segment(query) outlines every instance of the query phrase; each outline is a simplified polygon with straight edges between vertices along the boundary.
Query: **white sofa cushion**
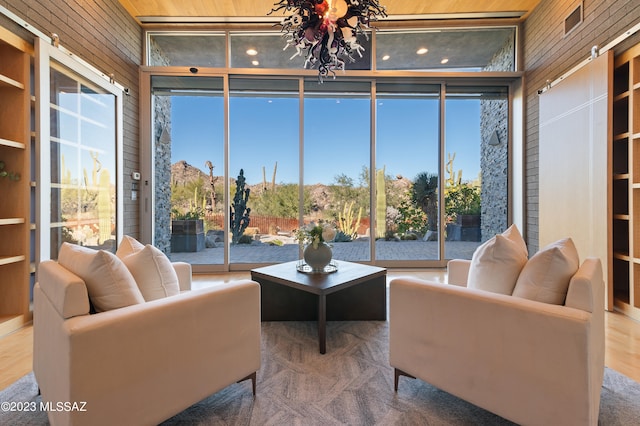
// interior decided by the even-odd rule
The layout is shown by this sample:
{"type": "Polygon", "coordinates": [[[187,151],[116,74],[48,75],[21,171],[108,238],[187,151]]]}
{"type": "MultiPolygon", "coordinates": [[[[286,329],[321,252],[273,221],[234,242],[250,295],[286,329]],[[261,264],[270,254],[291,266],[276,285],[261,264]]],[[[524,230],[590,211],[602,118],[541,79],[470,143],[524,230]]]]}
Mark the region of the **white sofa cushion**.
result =
{"type": "Polygon", "coordinates": [[[152,245],[144,245],[131,237],[125,236],[118,248],[116,255],[122,260],[133,276],[142,295],[146,301],[149,301],[179,294],[180,292],[178,277],[174,268],[170,261],[164,253],[152,245]]]}
{"type": "Polygon", "coordinates": [[[571,238],[564,238],[546,246],[537,253],[527,262],[518,278],[512,296],[553,304],[564,305],[570,280],[577,271],[579,266],[579,257],[575,246],[571,238]]]}
{"type": "Polygon", "coordinates": [[[144,303],[144,299],[132,275],[122,261],[112,253],[104,250],[95,250],[64,242],[59,250],[58,263],[81,278],[86,284],[89,297],[97,313],[140,303],[144,303]]]}
{"type": "Polygon", "coordinates": [[[507,295],[511,295],[519,275],[528,260],[528,254],[525,242],[516,226],[512,224],[506,231],[493,237],[478,247],[472,257],[467,283],[468,287],[507,295]]]}
{"type": "Polygon", "coordinates": [[[144,244],[141,243],[134,238],[127,235],[125,235],[120,243],[117,248],[116,255],[121,259],[131,254],[138,252],[144,248],[144,244]]]}

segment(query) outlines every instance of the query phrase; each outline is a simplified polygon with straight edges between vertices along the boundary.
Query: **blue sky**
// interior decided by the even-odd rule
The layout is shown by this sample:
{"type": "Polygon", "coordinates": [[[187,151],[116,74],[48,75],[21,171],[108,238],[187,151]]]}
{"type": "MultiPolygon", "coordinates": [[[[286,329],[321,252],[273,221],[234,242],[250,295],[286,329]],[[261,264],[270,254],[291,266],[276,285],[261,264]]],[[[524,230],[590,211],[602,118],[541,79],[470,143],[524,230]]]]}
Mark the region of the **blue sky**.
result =
{"type": "MultiPolygon", "coordinates": [[[[271,181],[274,166],[277,161],[277,183],[297,182],[299,172],[298,167],[299,111],[297,98],[232,97],[230,101],[230,174],[235,177],[243,167],[248,182],[252,184],[262,182],[262,169],[265,168],[267,181],[271,181]]],[[[318,98],[305,101],[305,183],[331,183],[337,174],[345,174],[357,181],[363,166],[369,164],[370,116],[368,99],[318,98]]],[[[384,166],[387,174],[399,175],[412,179],[422,171],[437,172],[438,101],[431,99],[379,99],[377,107],[378,124],[377,131],[378,148],[376,154],[378,168],[384,166]]],[[[213,161],[215,175],[223,174],[223,118],[222,97],[176,97],[172,101],[172,163],[184,160],[208,173],[205,161],[213,161]]],[[[479,101],[448,100],[447,111],[445,162],[448,153],[455,153],[454,170],[463,170],[463,180],[477,179],[479,168],[480,116],[479,101]]]]}

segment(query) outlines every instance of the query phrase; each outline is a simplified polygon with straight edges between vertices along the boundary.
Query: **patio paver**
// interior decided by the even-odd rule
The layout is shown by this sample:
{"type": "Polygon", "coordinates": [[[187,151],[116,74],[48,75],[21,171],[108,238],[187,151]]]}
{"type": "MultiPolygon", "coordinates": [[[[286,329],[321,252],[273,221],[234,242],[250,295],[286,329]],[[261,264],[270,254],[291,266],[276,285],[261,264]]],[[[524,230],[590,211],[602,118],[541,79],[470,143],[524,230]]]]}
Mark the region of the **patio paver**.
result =
{"type": "MultiPolygon", "coordinates": [[[[280,263],[298,259],[298,244],[286,244],[279,246],[264,244],[241,244],[230,247],[230,263],[280,263]]],[[[438,243],[421,241],[376,241],[376,257],[380,260],[433,260],[437,258],[438,243]]],[[[365,240],[348,242],[332,243],[334,259],[349,261],[369,261],[369,243],[365,240]]],[[[183,261],[193,264],[223,264],[224,248],[220,247],[210,248],[197,252],[171,253],[169,256],[172,261],[183,261]]],[[[474,251],[482,243],[478,242],[454,241],[446,241],[445,246],[445,252],[446,258],[457,258],[470,259],[474,251]]]]}

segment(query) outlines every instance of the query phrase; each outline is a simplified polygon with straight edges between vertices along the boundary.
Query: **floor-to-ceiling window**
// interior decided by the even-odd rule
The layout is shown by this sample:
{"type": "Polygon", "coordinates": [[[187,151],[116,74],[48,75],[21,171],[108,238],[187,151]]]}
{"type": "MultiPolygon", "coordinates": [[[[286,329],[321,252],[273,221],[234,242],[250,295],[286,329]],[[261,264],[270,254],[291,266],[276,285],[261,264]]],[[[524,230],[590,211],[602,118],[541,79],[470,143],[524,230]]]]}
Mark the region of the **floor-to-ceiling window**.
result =
{"type": "Polygon", "coordinates": [[[334,258],[343,260],[360,261],[370,261],[370,157],[371,135],[371,82],[331,80],[319,85],[316,79],[310,79],[305,82],[304,121],[304,164],[305,204],[310,205],[311,211],[304,218],[305,223],[324,221],[332,222],[338,231],[333,246],[334,258]]]}
{"type": "MultiPolygon", "coordinates": [[[[269,34],[227,33],[226,69],[214,64],[211,68],[189,67],[180,72],[196,80],[220,73],[219,106],[217,112],[205,116],[208,121],[199,134],[218,134],[221,163],[212,165],[223,174],[211,176],[224,192],[207,197],[226,201],[206,201],[199,204],[213,216],[212,205],[223,206],[214,225],[205,223],[204,237],[216,235],[219,239],[191,254],[170,253],[173,259],[237,269],[298,259],[301,253],[295,237],[296,229],[312,222],[332,222],[339,232],[332,245],[336,259],[373,263],[385,266],[442,266],[449,257],[469,258],[478,245],[508,224],[509,128],[509,81],[517,76],[484,80],[481,72],[514,70],[513,29],[494,29],[479,33],[469,30],[447,31],[445,35],[419,31],[383,32],[378,36],[380,50],[370,68],[385,70],[377,74],[362,67],[353,75],[339,74],[320,83],[314,72],[297,72],[274,45],[278,39],[269,34]],[[482,36],[493,51],[474,52],[467,61],[454,57],[455,49],[440,50],[437,45],[472,36],[482,36]]],[[[153,47],[166,67],[182,60],[174,45],[159,37],[153,47]]],[[[212,175],[203,155],[194,164],[204,178],[212,175]]],[[[177,115],[172,108],[171,127],[180,127],[189,115],[177,115]]],[[[226,45],[216,42],[217,56],[208,51],[204,56],[220,61],[226,45]]],[[[171,157],[169,182],[175,180],[177,158],[171,157]]],[[[219,42],[225,34],[217,33],[211,37],[219,42]]],[[[171,196],[170,210],[175,209],[175,197],[171,196]]],[[[153,76],[153,68],[144,71],[153,76]]]]}
{"type": "Polygon", "coordinates": [[[230,223],[229,227],[230,249],[230,263],[276,263],[298,259],[298,246],[293,237],[299,222],[299,125],[300,109],[298,79],[289,79],[230,78],[229,117],[229,177],[230,223]]]}
{"type": "Polygon", "coordinates": [[[379,82],[376,89],[376,132],[375,213],[376,259],[384,261],[439,260],[439,232],[438,196],[440,181],[440,85],[401,81],[379,82]]]}
{"type": "Polygon", "coordinates": [[[193,264],[223,264],[225,255],[224,235],[225,231],[225,194],[224,190],[225,162],[223,77],[156,76],[152,79],[154,123],[154,209],[155,213],[154,244],[166,252],[172,253],[174,260],[187,260],[193,264]]]}
{"type": "Polygon", "coordinates": [[[470,258],[474,250],[481,242],[506,229],[508,221],[508,179],[509,173],[508,122],[508,90],[505,86],[482,87],[450,85],[446,87],[445,108],[445,165],[444,182],[445,258],[463,257],[470,258]]]}
{"type": "MultiPolygon", "coordinates": [[[[200,232],[204,242],[189,249],[178,248],[174,220],[164,223],[170,231],[172,259],[205,265],[260,264],[296,260],[300,255],[295,230],[312,222],[332,222],[339,232],[333,246],[335,259],[402,266],[430,264],[437,265],[450,258],[469,258],[479,244],[506,227],[508,220],[508,86],[462,86],[381,79],[372,80],[346,79],[319,84],[313,79],[232,77],[229,81],[228,100],[229,120],[225,138],[224,101],[222,78],[186,77],[210,86],[210,90],[188,91],[156,88],[156,114],[171,111],[164,124],[156,126],[156,179],[170,185],[156,185],[156,217],[163,211],[171,212],[172,219],[197,212],[204,221],[200,232]],[[171,94],[171,104],[163,106],[166,94],[171,94]],[[171,147],[166,155],[159,155],[163,147],[171,147]],[[161,196],[170,207],[161,208],[161,196]]],[[[173,81],[174,77],[154,80],[158,85],[173,81]]]]}

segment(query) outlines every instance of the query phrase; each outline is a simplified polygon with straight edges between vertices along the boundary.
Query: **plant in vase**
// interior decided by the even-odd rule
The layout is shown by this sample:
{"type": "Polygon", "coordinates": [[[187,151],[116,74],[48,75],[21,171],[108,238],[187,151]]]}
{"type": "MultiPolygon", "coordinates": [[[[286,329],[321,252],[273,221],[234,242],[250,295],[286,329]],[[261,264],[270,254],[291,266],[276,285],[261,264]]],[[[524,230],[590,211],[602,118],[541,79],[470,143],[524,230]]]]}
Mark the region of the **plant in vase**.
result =
{"type": "Polygon", "coordinates": [[[5,170],[5,162],[1,160],[0,161],[0,177],[6,177],[10,180],[13,181],[19,181],[20,179],[20,174],[18,173],[5,170]]]}
{"type": "Polygon", "coordinates": [[[296,238],[301,245],[306,245],[303,252],[303,258],[307,265],[315,272],[322,272],[326,266],[330,263],[332,256],[331,247],[326,243],[333,240],[336,235],[336,229],[332,224],[326,223],[318,223],[313,222],[296,231],[296,238]]]}

